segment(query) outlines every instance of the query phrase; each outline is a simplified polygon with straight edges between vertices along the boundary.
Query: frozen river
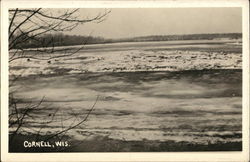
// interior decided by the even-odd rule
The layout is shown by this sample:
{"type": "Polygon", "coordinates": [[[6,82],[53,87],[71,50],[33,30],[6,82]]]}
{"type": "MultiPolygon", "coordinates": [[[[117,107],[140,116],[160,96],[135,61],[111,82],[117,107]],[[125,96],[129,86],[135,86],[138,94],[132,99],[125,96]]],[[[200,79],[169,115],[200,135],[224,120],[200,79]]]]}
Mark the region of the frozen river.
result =
{"type": "Polygon", "coordinates": [[[143,50],[112,51],[102,53],[82,52],[71,57],[62,58],[48,62],[44,60],[32,60],[28,62],[24,59],[10,63],[11,74],[24,74],[18,80],[14,82],[10,89],[15,91],[14,96],[22,101],[17,105],[23,107],[31,103],[37,103],[44,97],[43,101],[36,113],[32,114],[32,118],[28,118],[26,125],[22,128],[27,132],[34,132],[39,131],[43,134],[59,131],[83,119],[98,97],[97,102],[87,121],[80,127],[69,131],[67,135],[76,140],[91,140],[97,137],[106,137],[110,139],[126,141],[141,141],[145,140],[162,142],[166,141],[187,142],[195,144],[212,144],[232,142],[241,142],[242,124],[242,85],[241,54],[233,52],[219,52],[180,50],[159,50],[155,51],[143,50]],[[46,125],[46,121],[50,121],[53,115],[53,122],[46,125]]]}

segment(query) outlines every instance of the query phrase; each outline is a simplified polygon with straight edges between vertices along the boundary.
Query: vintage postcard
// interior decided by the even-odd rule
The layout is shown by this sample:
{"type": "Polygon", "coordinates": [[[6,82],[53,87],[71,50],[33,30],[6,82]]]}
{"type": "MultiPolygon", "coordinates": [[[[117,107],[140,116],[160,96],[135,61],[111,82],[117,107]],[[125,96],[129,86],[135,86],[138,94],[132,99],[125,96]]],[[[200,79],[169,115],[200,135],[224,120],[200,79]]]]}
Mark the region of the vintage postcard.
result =
{"type": "Polygon", "coordinates": [[[11,0],[1,2],[1,113],[1,148],[3,161],[157,161],[249,161],[249,20],[249,2],[244,0],[232,1],[114,1],[27,1],[11,0]]]}

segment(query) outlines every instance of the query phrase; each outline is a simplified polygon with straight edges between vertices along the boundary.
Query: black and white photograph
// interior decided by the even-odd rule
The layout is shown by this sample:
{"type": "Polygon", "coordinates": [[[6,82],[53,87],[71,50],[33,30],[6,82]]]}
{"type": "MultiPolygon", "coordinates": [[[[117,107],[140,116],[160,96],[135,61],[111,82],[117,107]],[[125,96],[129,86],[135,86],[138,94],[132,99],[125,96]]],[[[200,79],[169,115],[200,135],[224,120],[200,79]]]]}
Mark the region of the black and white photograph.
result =
{"type": "Polygon", "coordinates": [[[87,153],[162,152],[243,152],[243,50],[243,8],[235,6],[231,7],[124,7],[86,7],[82,6],[55,8],[54,7],[8,7],[8,59],[8,133],[8,153],[87,153]]]}

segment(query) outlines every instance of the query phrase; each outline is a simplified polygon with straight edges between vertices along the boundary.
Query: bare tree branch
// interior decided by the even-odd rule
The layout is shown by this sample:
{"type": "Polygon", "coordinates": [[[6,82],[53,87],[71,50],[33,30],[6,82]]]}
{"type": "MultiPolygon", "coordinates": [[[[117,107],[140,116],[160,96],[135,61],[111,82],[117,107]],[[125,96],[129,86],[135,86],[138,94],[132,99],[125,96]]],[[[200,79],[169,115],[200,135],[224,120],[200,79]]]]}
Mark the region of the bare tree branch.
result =
{"type": "MultiPolygon", "coordinates": [[[[77,19],[69,18],[67,17],[72,15],[80,9],[76,9],[69,13],[58,16],[50,16],[45,14],[41,12],[37,12],[37,14],[46,18],[57,20],[61,20],[65,22],[72,22],[85,23],[95,21],[97,21],[103,18],[108,14],[111,12],[109,11],[108,11],[103,14],[99,14],[96,16],[90,19],[77,19]]],[[[28,9],[20,9],[19,12],[29,12],[33,13],[35,11],[28,9]]],[[[15,12],[15,10],[8,10],[11,12],[15,12]]]]}
{"type": "Polygon", "coordinates": [[[84,119],[79,122],[76,124],[65,129],[54,134],[48,138],[46,139],[48,140],[63,133],[73,129],[79,126],[87,120],[90,114],[93,110],[99,98],[99,97],[98,95],[94,103],[90,109],[89,110],[87,114],[84,119]]]}
{"type": "MultiPolygon", "coordinates": [[[[56,15],[48,10],[40,8],[36,9],[21,9],[18,8],[9,10],[10,15],[9,34],[9,50],[11,50],[9,58],[9,63],[15,60],[27,58],[27,59],[47,60],[64,57],[67,57],[75,54],[84,48],[91,38],[91,36],[85,37],[83,41],[79,41],[81,45],[79,48],[56,48],[57,44],[61,41],[54,33],[69,31],[81,24],[92,22],[101,23],[110,11],[106,11],[105,13],[100,13],[91,18],[80,18],[75,15],[79,9],[68,10],[64,10],[62,14],[56,15]],[[36,46],[31,50],[24,47],[25,44],[30,42],[35,42],[36,46]]],[[[69,131],[83,125],[90,115],[98,101],[99,95],[90,109],[85,114],[77,113],[76,117],[75,115],[62,119],[57,121],[59,109],[53,109],[50,116],[43,122],[39,122],[36,127],[32,127],[32,122],[37,118],[36,114],[43,110],[39,108],[44,102],[45,95],[40,101],[28,101],[19,100],[12,94],[15,94],[15,89],[9,93],[9,128],[11,128],[10,137],[10,142],[13,142],[15,138],[19,134],[31,132],[35,135],[35,139],[48,137],[46,140],[54,138],[62,139],[66,134],[69,131]],[[54,133],[47,131],[44,136],[40,133],[43,132],[47,124],[55,123],[59,121],[62,129],[54,133]],[[64,121],[72,122],[69,125],[64,125],[64,121]],[[79,116],[84,118],[77,122],[79,116]]],[[[13,86],[15,81],[22,76],[20,75],[13,74],[11,80],[10,86],[13,86]]]]}
{"type": "Polygon", "coordinates": [[[10,39],[18,28],[19,28],[27,21],[34,15],[37,13],[38,13],[38,11],[42,8],[40,8],[34,11],[33,12],[30,16],[29,16],[16,27],[9,35],[9,39],[10,39]]]}
{"type": "Polygon", "coordinates": [[[9,25],[9,30],[8,28],[9,34],[14,20],[18,11],[18,8],[16,8],[16,11],[15,9],[14,14],[9,25]]]}

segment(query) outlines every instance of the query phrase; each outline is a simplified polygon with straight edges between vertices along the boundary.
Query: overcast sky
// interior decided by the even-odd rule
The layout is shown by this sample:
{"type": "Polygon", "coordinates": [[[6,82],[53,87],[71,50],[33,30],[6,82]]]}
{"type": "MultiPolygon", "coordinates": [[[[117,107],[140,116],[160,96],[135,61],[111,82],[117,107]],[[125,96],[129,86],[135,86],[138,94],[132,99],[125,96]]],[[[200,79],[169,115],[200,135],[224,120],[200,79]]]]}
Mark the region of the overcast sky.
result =
{"type": "MultiPolygon", "coordinates": [[[[101,36],[107,38],[119,38],[140,36],[155,35],[187,34],[208,33],[223,33],[242,32],[242,17],[241,8],[163,8],[157,9],[133,8],[127,9],[119,8],[121,9],[115,8],[117,9],[108,9],[112,11],[110,12],[106,18],[106,20],[100,23],[90,23],[79,26],[72,31],[66,34],[87,35],[91,34],[93,36],[101,36]]],[[[101,12],[104,12],[104,9],[83,9],[79,12],[81,16],[86,15],[89,17],[101,12]]]]}

